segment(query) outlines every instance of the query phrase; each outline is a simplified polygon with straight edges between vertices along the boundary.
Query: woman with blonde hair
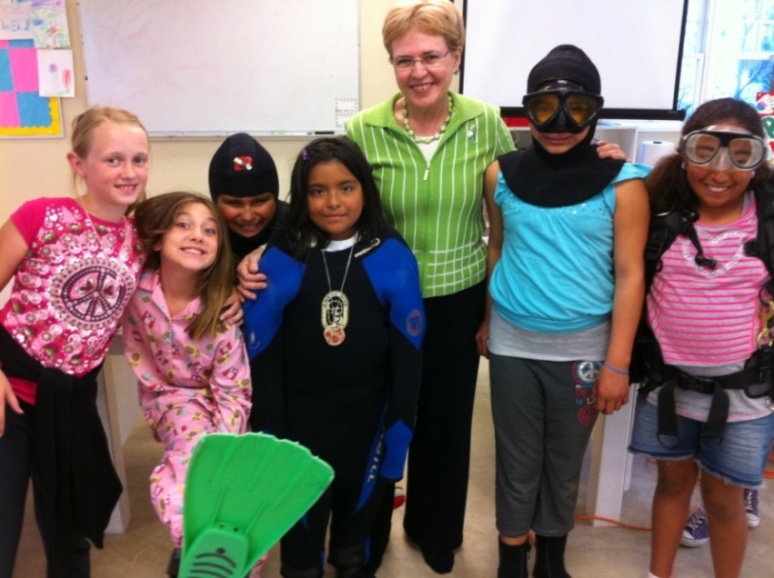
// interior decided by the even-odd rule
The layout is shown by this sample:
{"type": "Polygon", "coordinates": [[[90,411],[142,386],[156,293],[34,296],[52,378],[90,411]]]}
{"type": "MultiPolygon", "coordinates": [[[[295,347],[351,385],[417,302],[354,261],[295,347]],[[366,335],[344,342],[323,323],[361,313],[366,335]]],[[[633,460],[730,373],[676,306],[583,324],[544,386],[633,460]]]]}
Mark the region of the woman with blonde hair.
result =
{"type": "MultiPolygon", "coordinates": [[[[475,335],[483,322],[486,294],[486,260],[485,225],[482,207],[484,172],[497,157],[514,149],[513,140],[496,107],[449,90],[460,67],[465,36],[463,17],[453,3],[446,0],[422,0],[390,9],[383,24],[383,41],[391,62],[399,92],[386,101],[354,116],[347,124],[347,135],[358,143],[373,167],[388,223],[404,237],[418,260],[427,320],[421,386],[416,427],[409,454],[404,528],[409,538],[419,546],[428,565],[439,574],[452,571],[455,550],[462,545],[469,468],[472,415],[479,361],[475,335]]],[[[375,535],[371,561],[377,567],[388,536],[392,499],[384,503],[382,535],[375,535]]]]}

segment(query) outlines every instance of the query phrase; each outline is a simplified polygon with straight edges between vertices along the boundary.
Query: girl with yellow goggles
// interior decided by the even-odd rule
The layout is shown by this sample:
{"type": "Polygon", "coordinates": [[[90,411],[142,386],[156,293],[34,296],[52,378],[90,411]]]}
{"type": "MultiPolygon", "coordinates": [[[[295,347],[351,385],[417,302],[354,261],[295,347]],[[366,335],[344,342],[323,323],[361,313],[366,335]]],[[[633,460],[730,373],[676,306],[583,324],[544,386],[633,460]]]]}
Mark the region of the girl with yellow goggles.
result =
{"type": "Polygon", "coordinates": [[[596,119],[604,101],[602,96],[586,92],[581,85],[565,80],[557,80],[544,85],[540,90],[528,94],[523,97],[523,104],[526,116],[532,125],[541,132],[560,132],[579,133],[596,119]]]}

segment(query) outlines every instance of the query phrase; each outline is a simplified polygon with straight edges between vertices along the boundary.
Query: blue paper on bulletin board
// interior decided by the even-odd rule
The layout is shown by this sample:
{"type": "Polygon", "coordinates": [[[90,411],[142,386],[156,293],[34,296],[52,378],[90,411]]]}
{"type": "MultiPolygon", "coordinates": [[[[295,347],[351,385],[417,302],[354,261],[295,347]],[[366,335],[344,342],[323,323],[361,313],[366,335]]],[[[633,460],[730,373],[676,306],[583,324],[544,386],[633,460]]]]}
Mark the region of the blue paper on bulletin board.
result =
{"type": "Polygon", "coordinates": [[[38,92],[37,51],[31,39],[0,41],[0,137],[11,136],[62,136],[62,130],[60,102],[57,97],[41,97],[38,92]]]}

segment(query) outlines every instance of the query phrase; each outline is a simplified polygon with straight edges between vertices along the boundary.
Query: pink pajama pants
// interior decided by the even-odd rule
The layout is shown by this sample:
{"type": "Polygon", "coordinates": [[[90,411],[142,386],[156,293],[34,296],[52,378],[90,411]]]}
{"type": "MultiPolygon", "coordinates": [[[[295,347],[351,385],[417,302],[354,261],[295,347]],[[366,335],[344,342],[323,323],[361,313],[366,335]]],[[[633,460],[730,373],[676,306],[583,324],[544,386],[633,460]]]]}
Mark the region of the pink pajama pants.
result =
{"type": "MultiPolygon", "coordinates": [[[[150,476],[150,487],[151,501],[159,518],[168,528],[175,547],[181,549],[183,536],[183,505],[186,475],[193,450],[202,435],[217,432],[216,427],[204,412],[196,413],[195,417],[182,415],[184,413],[170,410],[160,419],[156,431],[156,436],[165,446],[165,451],[159,464],[155,467],[150,476]]],[[[250,572],[250,578],[260,578],[260,570],[267,558],[265,554],[250,572]]]]}
{"type": "Polygon", "coordinates": [[[159,464],[155,467],[150,476],[150,488],[151,500],[159,518],[168,528],[175,547],[180,548],[182,544],[183,530],[183,505],[186,476],[193,449],[203,434],[215,432],[216,428],[204,412],[195,413],[197,419],[174,410],[166,412],[159,421],[156,430],[156,437],[165,445],[165,451],[159,464]]]}

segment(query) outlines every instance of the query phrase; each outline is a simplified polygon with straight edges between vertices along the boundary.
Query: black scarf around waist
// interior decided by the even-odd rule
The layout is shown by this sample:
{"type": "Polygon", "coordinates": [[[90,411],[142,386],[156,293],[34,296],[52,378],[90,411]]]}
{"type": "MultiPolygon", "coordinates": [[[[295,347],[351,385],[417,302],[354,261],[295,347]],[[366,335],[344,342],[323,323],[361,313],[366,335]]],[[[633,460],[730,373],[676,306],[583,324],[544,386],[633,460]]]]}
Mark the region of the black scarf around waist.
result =
{"type": "Polygon", "coordinates": [[[0,324],[0,357],[4,374],[38,383],[34,416],[34,440],[32,463],[39,476],[41,489],[42,511],[37,513],[40,523],[44,524],[52,542],[47,545],[49,575],[68,570],[73,565],[72,532],[78,532],[102,549],[105,529],[123,488],[113,466],[106,436],[96,408],[97,378],[102,364],[82,377],[70,375],[56,369],[45,368],[27,354],[0,324]]]}

